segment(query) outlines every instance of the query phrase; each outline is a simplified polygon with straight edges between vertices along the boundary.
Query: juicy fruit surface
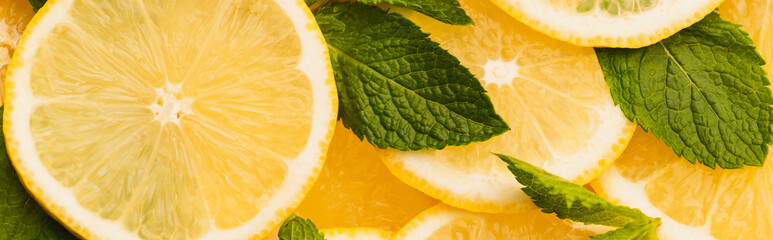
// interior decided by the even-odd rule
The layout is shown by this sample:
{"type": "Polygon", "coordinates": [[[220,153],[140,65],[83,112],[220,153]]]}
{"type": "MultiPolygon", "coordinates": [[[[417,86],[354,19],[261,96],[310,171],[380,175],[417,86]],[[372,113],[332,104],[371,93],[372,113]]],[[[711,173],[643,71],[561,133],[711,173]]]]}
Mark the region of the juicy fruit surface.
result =
{"type": "Polygon", "coordinates": [[[379,149],[360,139],[339,122],[336,128],[323,169],[314,185],[295,212],[300,216],[311,219],[320,228],[361,227],[373,227],[392,231],[396,231],[412,218],[424,210],[436,204],[438,201],[407,185],[393,176],[380,159],[388,155],[390,151],[379,149]]]}
{"type": "Polygon", "coordinates": [[[689,1],[673,0],[492,0],[506,11],[516,18],[539,31],[556,38],[581,46],[591,46],[637,48],[647,46],[655,43],[698,21],[717,7],[723,0],[693,0],[689,1]]]}
{"type": "Polygon", "coordinates": [[[177,239],[202,237],[239,238],[266,233],[280,222],[310,186],[321,166],[335,115],[335,94],[323,41],[302,1],[278,2],[269,0],[237,1],[111,1],[59,0],[49,2],[37,16],[20,44],[23,53],[10,64],[8,83],[8,109],[5,127],[13,161],[28,188],[55,216],[84,237],[177,239]],[[303,66],[301,62],[314,62],[322,67],[303,66]]]}
{"type": "MultiPolygon", "coordinates": [[[[6,70],[14,51],[23,31],[34,14],[31,6],[27,0],[5,0],[0,6],[0,80],[5,79],[6,70]]],[[[0,84],[0,96],[4,96],[4,84],[0,84]]]]}
{"type": "Polygon", "coordinates": [[[773,237],[773,204],[773,163],[773,157],[769,156],[763,167],[746,167],[742,169],[711,169],[702,165],[694,165],[676,155],[674,151],[653,135],[638,129],[626,150],[610,169],[602,174],[593,184],[595,190],[612,201],[640,209],[649,216],[663,218],[663,224],[659,229],[658,235],[663,239],[709,239],[713,237],[719,239],[769,239],[773,237]]]}
{"type": "Polygon", "coordinates": [[[440,204],[427,210],[412,220],[392,238],[401,240],[448,239],[490,240],[499,239],[586,239],[596,233],[585,229],[567,220],[561,220],[553,215],[545,214],[538,210],[517,214],[496,214],[474,213],[440,204]]]}
{"type": "Polygon", "coordinates": [[[584,184],[594,178],[613,161],[626,145],[634,129],[613,103],[593,50],[567,44],[538,33],[519,23],[490,2],[466,0],[459,2],[475,22],[475,26],[450,26],[411,12],[405,13],[436,41],[453,54],[481,80],[498,112],[513,129],[501,135],[484,142],[438,150],[398,153],[384,161],[397,177],[411,185],[448,204],[473,211],[496,212],[516,212],[525,211],[532,206],[527,196],[520,191],[521,187],[506,168],[505,164],[490,153],[501,153],[524,160],[577,183],[584,184]]]}
{"type": "Polygon", "coordinates": [[[376,228],[332,228],[330,229],[323,229],[319,230],[324,234],[326,240],[388,240],[395,233],[376,228]]]}

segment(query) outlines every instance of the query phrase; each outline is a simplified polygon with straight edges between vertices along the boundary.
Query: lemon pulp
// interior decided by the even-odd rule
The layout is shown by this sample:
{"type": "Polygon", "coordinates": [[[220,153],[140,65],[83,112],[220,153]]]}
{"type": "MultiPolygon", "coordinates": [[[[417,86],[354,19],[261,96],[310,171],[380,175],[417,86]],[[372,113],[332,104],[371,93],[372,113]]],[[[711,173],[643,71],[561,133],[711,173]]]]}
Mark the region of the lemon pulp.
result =
{"type": "Polygon", "coordinates": [[[315,178],[323,159],[335,117],[335,93],[323,41],[310,14],[301,1],[248,0],[129,1],[56,0],[48,2],[35,19],[19,46],[22,52],[9,67],[8,96],[10,100],[5,125],[12,158],[26,185],[57,218],[83,237],[114,238],[187,239],[200,237],[235,238],[266,234],[296,206],[315,178]]]}

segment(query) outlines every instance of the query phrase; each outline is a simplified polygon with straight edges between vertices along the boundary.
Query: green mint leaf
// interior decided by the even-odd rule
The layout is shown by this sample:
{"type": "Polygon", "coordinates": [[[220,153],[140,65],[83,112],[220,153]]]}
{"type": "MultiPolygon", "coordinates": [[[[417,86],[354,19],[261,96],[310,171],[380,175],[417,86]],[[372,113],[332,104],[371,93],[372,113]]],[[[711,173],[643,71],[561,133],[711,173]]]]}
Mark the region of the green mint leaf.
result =
{"type": "Polygon", "coordinates": [[[515,176],[518,182],[525,186],[522,190],[531,197],[534,203],[546,213],[555,213],[560,218],[588,224],[593,224],[617,227],[623,227],[631,223],[641,221],[650,221],[651,219],[639,210],[613,204],[582,187],[545,171],[530,164],[505,155],[495,154],[507,164],[509,169],[515,176]]]}
{"type": "Polygon", "coordinates": [[[29,0],[29,1],[33,8],[33,11],[36,12],[41,8],[42,8],[44,4],[45,4],[47,0],[29,0]]]}
{"type": "Polygon", "coordinates": [[[361,140],[364,136],[371,144],[381,148],[391,147],[402,150],[416,150],[430,148],[441,149],[449,145],[463,145],[478,141],[483,141],[507,131],[509,127],[495,111],[491,102],[480,82],[453,56],[434,42],[413,23],[399,14],[389,13],[376,7],[354,2],[336,3],[321,9],[315,15],[328,45],[339,96],[339,116],[346,127],[351,129],[361,140]]]}
{"type": "Polygon", "coordinates": [[[623,227],[597,236],[592,236],[591,239],[602,240],[657,240],[658,238],[656,233],[657,227],[661,225],[660,219],[655,219],[651,221],[639,221],[630,223],[623,227]]]}
{"type": "Polygon", "coordinates": [[[469,25],[474,24],[472,20],[461,7],[457,0],[356,0],[356,1],[368,4],[387,4],[399,7],[408,8],[428,16],[445,23],[456,25],[469,25]]]}
{"type": "Polygon", "coordinates": [[[697,161],[711,168],[741,168],[745,165],[761,167],[768,153],[768,146],[771,142],[771,119],[773,99],[766,74],[761,67],[765,62],[757,52],[747,33],[739,29],[739,25],[722,20],[717,13],[711,13],[701,21],[656,44],[641,49],[622,49],[596,48],[597,55],[614,100],[630,120],[634,120],[647,131],[651,131],[668,145],[678,154],[693,163],[697,161]]]}
{"type": "MultiPolygon", "coordinates": [[[[0,213],[0,239],[16,240],[29,239],[78,239],[47,214],[27,192],[19,180],[8,156],[6,150],[3,133],[0,130],[0,183],[0,213]]],[[[0,115],[0,127],[2,127],[2,113],[0,115]]],[[[0,107],[0,114],[4,108],[0,107]]]]}
{"type": "Polygon", "coordinates": [[[291,216],[287,218],[281,226],[278,231],[278,236],[280,240],[324,240],[324,234],[318,231],[314,223],[309,219],[304,220],[293,213],[291,216]]]}

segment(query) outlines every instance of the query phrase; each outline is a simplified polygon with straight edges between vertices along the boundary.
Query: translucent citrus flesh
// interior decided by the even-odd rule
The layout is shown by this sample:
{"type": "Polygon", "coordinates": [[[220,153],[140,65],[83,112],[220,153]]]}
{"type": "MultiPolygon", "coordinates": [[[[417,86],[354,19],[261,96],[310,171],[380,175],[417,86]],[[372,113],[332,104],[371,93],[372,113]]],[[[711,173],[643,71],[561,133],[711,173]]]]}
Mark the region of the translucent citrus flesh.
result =
{"type": "MultiPolygon", "coordinates": [[[[0,81],[4,81],[7,67],[10,62],[18,41],[21,36],[21,34],[28,24],[34,13],[28,0],[5,0],[0,6],[0,81]]],[[[0,100],[4,95],[4,84],[0,84],[0,100]]]]}
{"type": "Polygon", "coordinates": [[[773,24],[769,24],[773,21],[773,0],[726,0],[719,8],[720,16],[724,19],[734,23],[744,25],[740,28],[745,30],[754,41],[757,50],[762,56],[766,60],[767,64],[763,67],[767,73],[769,80],[773,75],[773,24]]]}
{"type": "Polygon", "coordinates": [[[620,16],[644,12],[654,7],[658,4],[659,0],[547,0],[547,3],[559,9],[563,9],[569,12],[574,11],[581,13],[590,14],[596,12],[604,13],[610,16],[620,16]]]}
{"type": "MultiPolygon", "coordinates": [[[[528,198],[519,192],[519,186],[501,160],[493,156],[491,152],[507,154],[547,169],[566,178],[582,183],[588,182],[605,168],[624,147],[634,129],[614,106],[593,49],[574,46],[556,40],[539,33],[518,22],[488,1],[465,0],[459,2],[475,22],[476,26],[453,26],[435,21],[416,13],[406,12],[407,17],[413,20],[436,41],[453,54],[481,80],[498,112],[513,129],[490,140],[461,147],[449,147],[441,151],[424,151],[419,159],[401,159],[404,154],[386,161],[391,169],[401,169],[411,161],[417,161],[454,170],[462,176],[484,176],[486,182],[506,189],[515,195],[497,206],[471,206],[479,203],[454,203],[448,198],[464,198],[470,202],[480,201],[481,205],[493,201],[485,196],[478,196],[449,193],[436,193],[407,182],[448,203],[471,210],[492,212],[515,211],[515,206],[528,206],[528,198]],[[614,138],[610,143],[598,144],[591,139],[614,138]],[[607,132],[607,136],[600,136],[599,132],[607,132]]],[[[418,184],[425,184],[428,180],[417,180],[418,184]]],[[[430,174],[413,172],[414,175],[430,174]]],[[[448,177],[457,177],[450,173],[448,177]]]]}
{"type": "Polygon", "coordinates": [[[36,104],[30,117],[31,134],[40,160],[50,174],[66,188],[70,189],[80,204],[103,219],[115,221],[142,238],[195,238],[212,229],[229,229],[239,226],[260,212],[282,184],[288,171],[287,162],[297,157],[306,144],[312,122],[312,89],[308,78],[298,67],[301,56],[300,39],[291,20],[275,2],[267,0],[235,1],[198,0],[194,1],[95,1],[75,0],[69,13],[70,21],[56,25],[40,46],[31,65],[30,86],[36,104]]]}
{"type": "Polygon", "coordinates": [[[394,233],[392,232],[376,228],[331,228],[327,229],[323,229],[319,230],[324,234],[326,240],[387,240],[391,238],[394,233]]]}
{"type": "Polygon", "coordinates": [[[322,172],[312,188],[295,212],[302,217],[312,219],[319,228],[366,227],[373,227],[391,231],[396,231],[412,218],[424,210],[436,204],[438,201],[407,185],[396,178],[390,173],[381,160],[389,151],[376,148],[368,143],[362,141],[339,122],[335,131],[322,172]]]}
{"type": "Polygon", "coordinates": [[[495,214],[475,213],[453,208],[442,204],[425,211],[410,222],[395,235],[394,239],[474,239],[478,240],[497,239],[586,239],[596,233],[577,227],[577,225],[567,220],[561,220],[553,215],[545,214],[538,210],[517,214],[495,214]],[[425,238],[416,237],[420,235],[429,236],[425,238]],[[437,223],[438,227],[429,227],[437,223]]]}
{"type": "Polygon", "coordinates": [[[700,20],[722,3],[723,0],[692,0],[688,1],[674,0],[491,0],[517,19],[535,29],[550,36],[579,46],[637,48],[648,46],[668,37],[700,20]]]}
{"type": "MultiPolygon", "coordinates": [[[[707,227],[706,231],[718,239],[770,239],[773,235],[773,204],[773,163],[773,157],[768,157],[763,167],[747,167],[743,169],[711,169],[700,164],[692,164],[676,155],[673,150],[653,135],[638,129],[626,150],[611,168],[618,174],[613,177],[608,173],[603,174],[599,181],[594,183],[594,189],[614,200],[629,194],[630,189],[611,188],[610,182],[629,182],[641,184],[648,201],[669,218],[689,227],[707,227]]],[[[646,207],[624,201],[620,204],[643,208],[647,214],[646,207]]]]}

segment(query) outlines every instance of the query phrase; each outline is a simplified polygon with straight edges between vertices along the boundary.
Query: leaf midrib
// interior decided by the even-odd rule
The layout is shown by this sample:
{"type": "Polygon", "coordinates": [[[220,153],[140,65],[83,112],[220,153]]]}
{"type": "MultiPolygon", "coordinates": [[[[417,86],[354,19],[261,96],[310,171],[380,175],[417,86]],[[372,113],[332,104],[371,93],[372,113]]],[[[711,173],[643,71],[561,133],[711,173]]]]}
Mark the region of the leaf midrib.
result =
{"type": "MultiPolygon", "coordinates": [[[[358,65],[365,66],[365,69],[375,74],[379,77],[386,79],[391,82],[425,100],[442,106],[447,109],[452,113],[457,116],[475,123],[486,126],[494,128],[499,128],[498,126],[494,126],[485,124],[486,123],[476,121],[472,119],[466,117],[456,112],[449,108],[445,105],[441,103],[424,97],[412,90],[402,85],[390,78],[385,76],[380,72],[372,68],[366,64],[347,54],[340,49],[328,43],[328,47],[333,51],[358,65]]],[[[465,133],[456,132],[456,133],[470,136],[469,134],[465,133]]]]}

